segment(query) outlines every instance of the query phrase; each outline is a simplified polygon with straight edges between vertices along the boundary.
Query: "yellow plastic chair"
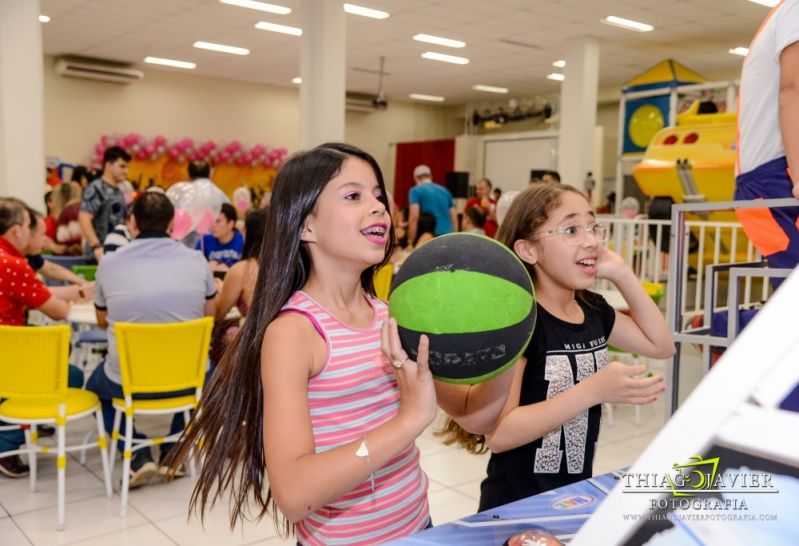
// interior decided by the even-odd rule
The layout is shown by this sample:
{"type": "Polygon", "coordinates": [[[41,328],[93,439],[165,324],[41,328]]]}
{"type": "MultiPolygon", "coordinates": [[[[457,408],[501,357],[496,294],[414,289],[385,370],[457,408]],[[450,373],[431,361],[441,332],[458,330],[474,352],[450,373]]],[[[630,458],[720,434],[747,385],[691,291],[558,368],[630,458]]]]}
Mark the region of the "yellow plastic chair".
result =
{"type": "Polygon", "coordinates": [[[377,271],[374,276],[374,285],[377,297],[382,300],[387,301],[389,297],[394,269],[393,265],[389,263],[384,266],[377,271]]]}
{"type": "Polygon", "coordinates": [[[57,444],[56,452],[58,509],[57,516],[59,530],[65,526],[65,488],[66,452],[95,447],[100,449],[107,497],[111,498],[112,494],[106,439],[100,402],[96,394],[80,389],[68,388],[68,363],[71,329],[67,324],[43,327],[0,326],[0,399],[5,399],[0,405],[0,419],[11,424],[30,426],[24,428],[26,443],[25,448],[2,453],[0,457],[22,454],[26,454],[29,459],[31,492],[35,491],[37,472],[37,454],[51,454],[51,447],[38,445],[37,426],[44,424],[55,424],[57,444]],[[66,422],[93,414],[96,418],[98,437],[96,442],[66,447],[66,422]]]}
{"type": "MultiPolygon", "coordinates": [[[[120,517],[126,517],[129,488],[130,463],[133,451],[176,441],[181,433],[160,437],[137,439],[132,436],[135,415],[172,415],[182,412],[187,424],[190,418],[190,411],[195,408],[201,397],[208,357],[213,321],[210,316],[198,320],[178,323],[144,324],[116,322],[114,326],[116,336],[124,398],[114,398],[112,402],[115,412],[112,439],[114,445],[120,438],[119,430],[123,412],[126,420],[126,430],[122,439],[124,443],[120,517]],[[170,393],[195,389],[192,394],[156,399],[133,399],[134,394],[170,393]]],[[[190,453],[189,460],[191,477],[196,475],[193,457],[190,453]]],[[[111,449],[111,461],[113,466],[116,450],[115,444],[111,449]]]]}

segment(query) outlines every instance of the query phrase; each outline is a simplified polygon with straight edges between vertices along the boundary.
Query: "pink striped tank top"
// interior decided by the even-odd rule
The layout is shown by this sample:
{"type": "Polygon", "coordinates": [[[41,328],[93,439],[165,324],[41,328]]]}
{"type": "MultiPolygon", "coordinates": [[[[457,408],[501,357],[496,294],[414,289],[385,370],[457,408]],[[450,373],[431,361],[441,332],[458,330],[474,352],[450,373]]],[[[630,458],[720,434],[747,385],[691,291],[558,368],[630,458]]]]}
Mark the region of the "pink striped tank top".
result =
{"type": "MultiPolygon", "coordinates": [[[[351,442],[360,441],[365,433],[376,428],[396,415],[399,407],[399,392],[390,364],[386,363],[381,351],[380,329],[388,311],[385,302],[366,296],[373,310],[373,322],[365,329],[354,328],[342,322],[302,291],[297,291],[289,300],[281,312],[298,312],[308,317],[325,340],[328,352],[327,362],[319,374],[308,380],[308,399],[316,453],[320,453],[351,442]]],[[[418,450],[414,443],[381,468],[374,470],[374,493],[369,478],[344,496],[314,512],[296,525],[298,540],[304,546],[329,545],[373,545],[409,535],[426,527],[430,516],[427,498],[428,479],[420,467],[418,450]]]]}

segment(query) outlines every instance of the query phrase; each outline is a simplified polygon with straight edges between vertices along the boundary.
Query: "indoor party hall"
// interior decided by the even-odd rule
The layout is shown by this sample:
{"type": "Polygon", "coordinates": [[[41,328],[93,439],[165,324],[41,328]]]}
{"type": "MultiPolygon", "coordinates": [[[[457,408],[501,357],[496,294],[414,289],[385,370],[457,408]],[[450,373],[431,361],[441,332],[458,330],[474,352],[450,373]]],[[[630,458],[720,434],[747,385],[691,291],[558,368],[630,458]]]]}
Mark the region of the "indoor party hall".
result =
{"type": "Polygon", "coordinates": [[[799,102],[799,0],[362,0],[0,0],[0,544],[303,545],[794,545],[799,543],[799,374],[794,302],[799,295],[799,102]]]}

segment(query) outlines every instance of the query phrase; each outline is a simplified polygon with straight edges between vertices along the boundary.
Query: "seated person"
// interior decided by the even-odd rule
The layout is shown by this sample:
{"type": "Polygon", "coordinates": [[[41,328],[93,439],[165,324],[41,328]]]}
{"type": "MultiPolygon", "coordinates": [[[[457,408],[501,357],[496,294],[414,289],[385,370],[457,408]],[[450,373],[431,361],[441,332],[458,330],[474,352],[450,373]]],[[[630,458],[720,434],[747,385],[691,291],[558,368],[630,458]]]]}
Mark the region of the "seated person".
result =
{"type": "MultiPolygon", "coordinates": [[[[0,271],[0,324],[12,326],[25,326],[27,309],[37,309],[54,320],[64,320],[69,312],[69,303],[53,294],[36,276],[23,254],[30,241],[30,215],[25,204],[16,198],[0,198],[0,262],[4,263],[0,271]]],[[[0,458],[0,473],[9,477],[19,477],[28,473],[29,469],[18,456],[0,458]]],[[[23,430],[0,431],[0,452],[13,451],[25,442],[23,430]]],[[[70,366],[68,385],[74,387],[78,387],[83,384],[83,374],[77,367],[70,366]]]]}
{"type": "Polygon", "coordinates": [[[415,239],[413,242],[413,248],[414,250],[424,245],[435,237],[434,232],[435,234],[436,218],[431,214],[423,213],[419,215],[417,231],[415,239]]]}
{"type": "Polygon", "coordinates": [[[461,232],[474,233],[482,235],[486,235],[486,231],[483,229],[486,222],[486,216],[479,207],[471,207],[465,211],[462,220],[461,232]]]}
{"type": "MultiPolygon", "coordinates": [[[[169,237],[174,216],[174,207],[164,193],[144,192],[134,203],[132,208],[133,224],[138,230],[138,236],[122,251],[113,253],[103,258],[97,269],[95,285],[95,304],[98,326],[108,328],[108,353],[89,379],[85,388],[97,394],[101,401],[105,427],[109,434],[113,431],[114,412],[111,401],[115,397],[123,397],[117,347],[113,326],[115,322],[165,323],[188,321],[214,315],[216,290],[211,272],[202,256],[169,237]]],[[[145,448],[134,452],[131,462],[130,489],[146,484],[155,473],[165,473],[165,467],[156,466],[149,449],[145,448]]],[[[176,414],[172,421],[170,434],[178,432],[184,428],[183,414],[176,414]]],[[[172,444],[161,444],[161,463],[172,444]]],[[[134,429],[133,435],[136,439],[145,437],[134,429]]],[[[118,446],[121,452],[124,446],[120,440],[118,446]]],[[[120,432],[124,431],[124,421],[120,432]]]]}
{"type": "Polygon", "coordinates": [[[58,213],[56,231],[56,242],[66,248],[66,255],[80,255],[84,253],[81,245],[82,235],[78,219],[80,208],[82,191],[78,183],[71,182],[61,184],[55,189],[54,200],[55,209],[58,213]]]}
{"type": "Polygon", "coordinates": [[[217,321],[223,319],[234,305],[238,308],[242,316],[246,316],[251,303],[258,274],[258,258],[266,224],[266,209],[253,209],[247,215],[245,221],[245,228],[246,236],[241,260],[232,266],[226,275],[217,303],[216,316],[217,321]]]}
{"type": "MultiPolygon", "coordinates": [[[[484,230],[484,234],[493,238],[496,234],[498,227],[495,216],[496,206],[497,202],[491,196],[492,184],[490,180],[486,178],[481,178],[477,183],[475,187],[476,195],[468,199],[464,208],[464,218],[470,209],[475,208],[479,208],[485,218],[483,226],[479,226],[484,230]]],[[[461,228],[464,232],[468,230],[461,228]]]]}
{"type": "Polygon", "coordinates": [[[258,264],[258,258],[266,224],[266,209],[252,209],[245,218],[245,242],[242,259],[231,267],[226,275],[218,296],[216,306],[216,323],[212,340],[211,357],[214,362],[219,362],[225,349],[239,331],[240,318],[224,319],[233,306],[237,307],[242,317],[247,315],[253,296],[259,269],[258,264]]]}
{"type": "Polygon", "coordinates": [[[31,233],[28,244],[24,250],[28,263],[32,269],[46,279],[52,281],[70,283],[66,286],[54,286],[48,287],[51,294],[67,301],[73,301],[93,298],[93,283],[88,282],[84,279],[65,267],[45,259],[41,253],[45,245],[46,238],[44,218],[42,214],[32,209],[27,209],[31,219],[30,227],[31,233]]]}
{"type": "Polygon", "coordinates": [[[223,203],[220,212],[211,229],[211,233],[204,235],[197,243],[194,249],[201,250],[214,271],[227,271],[230,267],[241,259],[244,245],[244,236],[234,227],[238,216],[235,209],[230,203],[223,203]]]}
{"type": "Polygon", "coordinates": [[[136,237],[137,233],[136,229],[132,221],[132,210],[128,208],[128,212],[124,224],[118,224],[113,229],[104,239],[103,243],[104,255],[115,251],[122,247],[126,246],[136,237]]]}

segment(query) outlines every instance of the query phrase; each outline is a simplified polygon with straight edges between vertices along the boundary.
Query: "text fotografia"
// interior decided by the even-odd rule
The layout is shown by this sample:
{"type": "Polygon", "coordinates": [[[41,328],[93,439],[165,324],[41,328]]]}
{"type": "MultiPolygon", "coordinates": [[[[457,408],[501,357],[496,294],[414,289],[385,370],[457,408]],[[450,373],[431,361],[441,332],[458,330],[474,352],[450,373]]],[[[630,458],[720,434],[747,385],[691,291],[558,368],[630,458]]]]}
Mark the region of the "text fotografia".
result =
{"type": "MultiPolygon", "coordinates": [[[[780,491],[772,484],[772,475],[761,472],[718,472],[719,457],[705,459],[696,454],[688,463],[673,464],[673,472],[668,474],[658,473],[626,473],[621,476],[622,493],[670,493],[675,499],[660,499],[663,501],[680,499],[689,500],[698,494],[713,493],[739,494],[760,493],[776,493],[780,491]]],[[[722,509],[746,509],[743,500],[733,499],[722,500],[713,498],[701,498],[703,502],[724,504],[729,506],[722,509]]],[[[714,509],[707,506],[703,508],[714,509]]],[[[662,508],[666,506],[656,506],[662,508]]]]}

